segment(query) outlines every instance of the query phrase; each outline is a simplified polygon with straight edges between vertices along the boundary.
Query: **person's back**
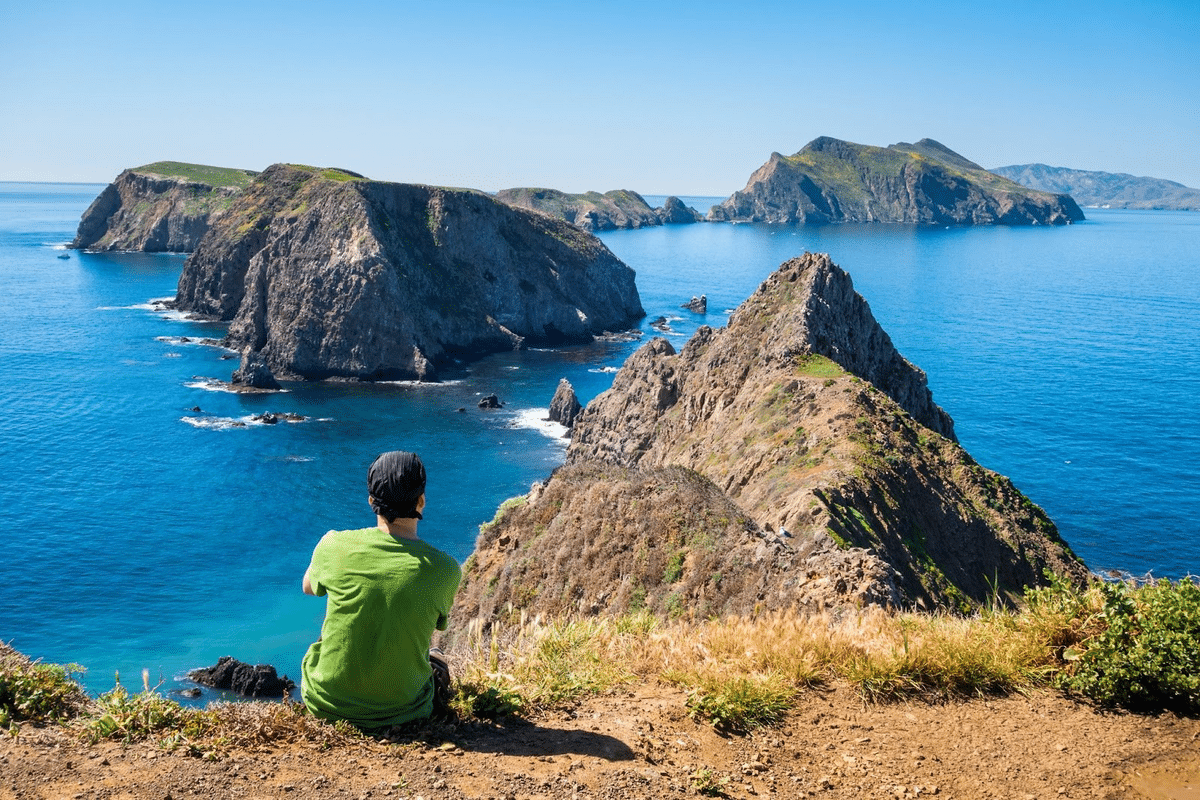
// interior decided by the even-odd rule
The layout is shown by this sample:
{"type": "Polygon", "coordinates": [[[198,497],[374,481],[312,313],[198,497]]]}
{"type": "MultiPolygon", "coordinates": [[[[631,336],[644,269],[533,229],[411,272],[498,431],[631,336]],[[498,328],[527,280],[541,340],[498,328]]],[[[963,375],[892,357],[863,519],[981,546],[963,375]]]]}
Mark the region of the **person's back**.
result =
{"type": "Polygon", "coordinates": [[[330,531],[318,543],[304,581],[305,592],[328,598],[321,639],[310,646],[302,665],[302,699],[313,714],[329,720],[345,719],[364,729],[394,725],[429,716],[433,707],[434,688],[428,655],[433,629],[445,630],[449,609],[462,574],[457,561],[416,537],[416,523],[424,506],[424,470],[415,454],[390,452],[377,459],[369,474],[371,505],[377,512],[378,527],[347,531],[330,531]]]}

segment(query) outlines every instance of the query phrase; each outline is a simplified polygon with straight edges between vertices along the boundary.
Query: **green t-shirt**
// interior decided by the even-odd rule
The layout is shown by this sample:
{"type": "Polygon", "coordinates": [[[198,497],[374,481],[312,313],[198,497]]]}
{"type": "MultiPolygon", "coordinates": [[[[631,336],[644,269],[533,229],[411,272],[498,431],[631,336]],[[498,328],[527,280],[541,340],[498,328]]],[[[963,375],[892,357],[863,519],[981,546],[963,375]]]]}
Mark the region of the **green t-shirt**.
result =
{"type": "Polygon", "coordinates": [[[327,608],[320,639],[309,647],[302,664],[302,699],[314,715],[331,720],[345,719],[362,728],[375,728],[427,717],[432,712],[433,686],[428,656],[433,629],[445,630],[450,607],[462,576],[457,561],[422,540],[399,539],[377,528],[350,531],[330,531],[317,543],[307,575],[315,595],[327,597],[327,608]]]}

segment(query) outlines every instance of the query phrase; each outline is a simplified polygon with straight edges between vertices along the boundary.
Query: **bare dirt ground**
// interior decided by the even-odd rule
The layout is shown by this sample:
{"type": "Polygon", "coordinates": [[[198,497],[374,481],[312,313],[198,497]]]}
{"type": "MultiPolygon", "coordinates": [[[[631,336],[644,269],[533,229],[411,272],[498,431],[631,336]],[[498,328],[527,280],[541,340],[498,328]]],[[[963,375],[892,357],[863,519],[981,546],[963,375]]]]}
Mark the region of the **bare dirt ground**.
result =
{"type": "Polygon", "coordinates": [[[783,725],[745,736],[723,736],[688,717],[680,691],[647,684],[624,694],[589,699],[571,712],[554,712],[505,725],[432,725],[398,743],[366,739],[325,751],[312,744],[224,752],[212,760],[159,749],[154,743],[84,745],[60,729],[25,726],[18,738],[0,738],[0,798],[129,798],[140,800],[243,798],[448,798],[567,798],[575,800],[712,796],[735,798],[1200,798],[1200,719],[1101,712],[1052,692],[968,702],[867,705],[846,688],[806,692],[783,725]]]}

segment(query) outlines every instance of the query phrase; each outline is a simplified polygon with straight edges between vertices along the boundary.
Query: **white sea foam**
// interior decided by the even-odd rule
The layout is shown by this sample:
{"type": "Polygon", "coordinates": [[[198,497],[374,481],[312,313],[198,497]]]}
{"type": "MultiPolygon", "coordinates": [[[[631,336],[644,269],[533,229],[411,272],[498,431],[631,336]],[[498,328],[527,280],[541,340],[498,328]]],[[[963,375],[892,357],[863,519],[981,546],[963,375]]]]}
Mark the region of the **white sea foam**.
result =
{"type": "Polygon", "coordinates": [[[565,447],[570,442],[566,436],[569,429],[557,422],[549,420],[549,408],[534,408],[516,411],[510,427],[533,430],[542,434],[565,447]]]}
{"type": "Polygon", "coordinates": [[[212,347],[223,350],[229,353],[237,353],[236,350],[224,346],[219,339],[208,337],[164,336],[157,336],[154,340],[176,346],[199,346],[212,347]]]}
{"type": "Polygon", "coordinates": [[[198,376],[191,381],[185,384],[186,387],[216,392],[236,393],[229,383],[213,378],[206,378],[198,376]]]}
{"type": "Polygon", "coordinates": [[[604,367],[593,368],[589,368],[588,372],[597,373],[615,373],[619,371],[619,368],[614,366],[602,366],[604,367]]]}
{"type": "MultiPolygon", "coordinates": [[[[275,423],[267,423],[257,418],[253,414],[240,417],[192,416],[180,417],[182,421],[197,428],[215,430],[229,430],[276,426],[282,423],[297,423],[314,421],[309,419],[293,419],[281,418],[275,423]]],[[[294,457],[288,456],[285,460],[312,460],[304,457],[294,457]]],[[[329,421],[323,418],[315,421],[329,421]]]]}
{"type": "Polygon", "coordinates": [[[465,382],[461,379],[453,379],[449,380],[429,381],[407,380],[379,381],[373,382],[381,385],[388,385],[432,389],[441,387],[456,386],[465,382]]]}

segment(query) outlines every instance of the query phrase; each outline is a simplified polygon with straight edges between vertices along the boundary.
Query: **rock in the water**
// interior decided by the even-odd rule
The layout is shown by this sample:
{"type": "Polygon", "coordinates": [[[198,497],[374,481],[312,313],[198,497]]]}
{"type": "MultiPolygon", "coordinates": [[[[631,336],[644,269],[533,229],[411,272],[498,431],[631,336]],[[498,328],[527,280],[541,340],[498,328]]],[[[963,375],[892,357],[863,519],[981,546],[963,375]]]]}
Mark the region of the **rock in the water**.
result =
{"type": "Polygon", "coordinates": [[[681,307],[696,313],[705,314],[707,310],[707,302],[706,295],[702,295],[698,297],[693,296],[689,302],[682,305],[681,307]]]}
{"type": "Polygon", "coordinates": [[[231,201],[257,174],[251,171],[172,162],[159,162],[124,171],[104,190],[83,214],[71,247],[102,251],[192,252],[214,222],[227,210],[231,201]]]}
{"type": "Polygon", "coordinates": [[[582,407],[571,384],[566,378],[561,378],[549,408],[549,419],[570,428],[574,425],[575,420],[582,411],[582,407]]]}
{"type": "Polygon", "coordinates": [[[278,390],[282,388],[276,379],[271,369],[262,360],[248,360],[244,359],[241,365],[233,374],[231,378],[231,384],[266,390],[278,390]]]}
{"type": "Polygon", "coordinates": [[[343,171],[275,164],[242,191],[189,258],[180,277],[175,307],[203,316],[231,321],[226,345],[268,365],[278,379],[436,380],[439,365],[529,345],[550,346],[587,342],[604,331],[628,329],[644,315],[631,270],[594,237],[560,220],[502,204],[481,192],[369,181],[343,171]]]}
{"type": "Polygon", "coordinates": [[[480,399],[478,403],[478,407],[484,409],[500,409],[503,405],[496,394],[491,394],[480,399]]]}
{"type": "Polygon", "coordinates": [[[662,208],[658,210],[659,218],[663,224],[689,224],[704,221],[704,216],[695,209],[684,204],[678,197],[671,196],[666,199],[662,208]]]}
{"type": "Polygon", "coordinates": [[[1071,196],[1034,191],[994,174],[929,138],[913,144],[901,143],[882,148],[820,136],[791,157],[775,153],[750,178],[745,188],[710,210],[709,220],[781,223],[806,223],[873,222],[954,225],[998,224],[1002,225],[1069,224],[1085,217],[1071,196]]]}
{"type": "Polygon", "coordinates": [[[287,676],[279,677],[274,666],[268,665],[252,665],[237,660],[230,656],[221,656],[215,666],[193,670],[188,673],[189,679],[202,685],[220,689],[228,689],[247,697],[281,697],[290,692],[296,685],[287,676]]]}

